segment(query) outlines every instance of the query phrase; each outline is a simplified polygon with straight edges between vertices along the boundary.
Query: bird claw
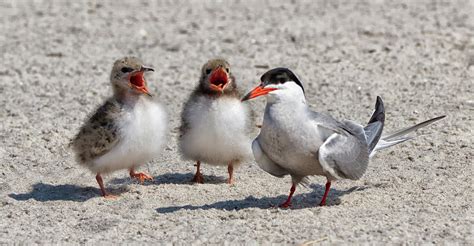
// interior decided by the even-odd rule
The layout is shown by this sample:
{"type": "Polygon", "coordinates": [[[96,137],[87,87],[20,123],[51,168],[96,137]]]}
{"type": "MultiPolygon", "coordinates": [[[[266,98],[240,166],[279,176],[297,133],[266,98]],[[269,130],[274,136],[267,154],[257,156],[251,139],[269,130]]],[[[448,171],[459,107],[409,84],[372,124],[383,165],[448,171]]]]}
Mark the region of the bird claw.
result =
{"type": "Polygon", "coordinates": [[[141,172],[142,173],[135,173],[131,174],[131,177],[136,179],[139,180],[140,183],[143,184],[145,180],[153,180],[153,177],[145,173],[141,172]]]}

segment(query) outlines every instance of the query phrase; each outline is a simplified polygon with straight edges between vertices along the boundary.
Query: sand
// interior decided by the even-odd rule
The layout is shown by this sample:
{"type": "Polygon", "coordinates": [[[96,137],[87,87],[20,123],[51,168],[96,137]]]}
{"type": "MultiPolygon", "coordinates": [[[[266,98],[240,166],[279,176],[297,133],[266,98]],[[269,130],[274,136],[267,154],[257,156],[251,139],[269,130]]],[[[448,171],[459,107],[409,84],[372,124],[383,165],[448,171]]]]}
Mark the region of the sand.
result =
{"type": "MultiPolygon", "coordinates": [[[[114,1],[4,1],[0,2],[0,143],[0,243],[100,243],[225,244],[350,244],[408,243],[413,244],[474,244],[473,200],[474,36],[474,1],[454,1],[450,3],[423,1],[366,1],[362,2],[310,1],[148,1],[121,3],[114,1]],[[322,196],[325,178],[314,177],[309,187],[298,187],[291,209],[273,208],[285,199],[290,187],[290,177],[276,178],[259,169],[255,162],[244,163],[236,172],[236,183],[232,187],[226,184],[226,169],[204,165],[203,170],[207,183],[199,186],[189,183],[195,169],[192,162],[180,160],[176,142],[180,108],[197,82],[201,65],[208,59],[217,56],[228,59],[242,90],[248,90],[258,83],[260,75],[270,68],[282,65],[291,68],[304,82],[308,102],[314,110],[328,113],[339,119],[350,119],[363,123],[369,119],[377,94],[384,98],[386,109],[386,132],[446,113],[447,118],[419,132],[419,138],[379,153],[373,158],[365,175],[358,181],[334,182],[326,208],[316,206],[322,196]],[[154,180],[143,185],[130,180],[125,170],[105,177],[107,187],[121,198],[107,201],[101,197],[93,174],[76,163],[67,145],[89,113],[111,94],[108,79],[113,60],[126,55],[138,56],[157,70],[148,76],[151,90],[168,109],[170,121],[169,139],[161,157],[140,168],[154,176],[154,180]]],[[[264,98],[252,102],[256,122],[261,121],[264,98]]]]}

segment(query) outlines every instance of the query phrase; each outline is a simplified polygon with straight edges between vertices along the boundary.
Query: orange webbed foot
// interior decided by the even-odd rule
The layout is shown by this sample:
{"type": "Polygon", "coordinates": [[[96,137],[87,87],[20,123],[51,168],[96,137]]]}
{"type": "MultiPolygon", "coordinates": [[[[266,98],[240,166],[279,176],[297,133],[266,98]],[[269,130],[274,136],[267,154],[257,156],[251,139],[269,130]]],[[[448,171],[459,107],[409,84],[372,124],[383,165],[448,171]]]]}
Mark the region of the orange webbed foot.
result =
{"type": "Polygon", "coordinates": [[[130,171],[130,174],[131,178],[137,179],[141,184],[143,184],[145,180],[153,180],[153,177],[143,172],[137,173],[133,172],[135,171],[130,171]]]}

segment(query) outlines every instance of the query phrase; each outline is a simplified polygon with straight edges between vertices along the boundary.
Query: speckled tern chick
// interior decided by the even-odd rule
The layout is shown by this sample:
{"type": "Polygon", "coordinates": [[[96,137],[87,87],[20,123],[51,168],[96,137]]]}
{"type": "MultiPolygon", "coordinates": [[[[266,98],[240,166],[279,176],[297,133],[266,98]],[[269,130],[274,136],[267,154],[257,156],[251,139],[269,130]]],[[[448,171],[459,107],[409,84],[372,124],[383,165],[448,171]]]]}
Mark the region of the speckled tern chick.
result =
{"type": "Polygon", "coordinates": [[[228,62],[222,59],[212,59],[204,64],[202,68],[199,83],[185,104],[181,115],[182,121],[180,129],[179,146],[183,157],[197,162],[197,169],[193,179],[194,182],[200,183],[204,182],[203,177],[200,171],[201,161],[213,165],[227,165],[229,177],[228,182],[230,185],[233,181],[233,171],[235,166],[251,156],[250,138],[247,135],[249,119],[247,107],[240,100],[240,96],[237,88],[237,84],[230,70],[230,66],[228,62]]]}
{"type": "Polygon", "coordinates": [[[77,161],[88,168],[96,174],[96,179],[100,187],[103,197],[109,196],[104,187],[102,174],[122,169],[128,169],[131,177],[137,179],[141,182],[152,177],[144,173],[136,173],[134,169],[160,155],[165,139],[165,133],[167,121],[165,112],[159,104],[153,100],[148,90],[147,83],[144,77],[145,72],[154,70],[146,66],[136,57],[126,57],[116,61],[113,66],[110,78],[113,90],[113,96],[106,100],[104,104],[97,109],[82,127],[71,143],[72,147],[75,152],[77,161]]]}
{"type": "Polygon", "coordinates": [[[259,136],[252,142],[252,149],[256,161],[261,168],[274,176],[281,177],[289,174],[292,178],[292,186],[287,200],[279,206],[286,207],[291,206],[291,199],[297,185],[306,177],[312,175],[319,175],[327,177],[326,189],[320,204],[324,206],[332,181],[340,179],[360,179],[367,169],[370,157],[374,155],[376,151],[387,148],[413,138],[407,134],[445,117],[443,116],[434,118],[388,135],[382,136],[385,118],[385,111],[381,97],[377,97],[375,110],[367,125],[363,126],[349,120],[338,121],[327,115],[312,111],[306,103],[303,86],[293,72],[286,68],[275,68],[262,75],[260,85],[247,94],[242,101],[265,95],[267,100],[262,127],[259,136]]]}

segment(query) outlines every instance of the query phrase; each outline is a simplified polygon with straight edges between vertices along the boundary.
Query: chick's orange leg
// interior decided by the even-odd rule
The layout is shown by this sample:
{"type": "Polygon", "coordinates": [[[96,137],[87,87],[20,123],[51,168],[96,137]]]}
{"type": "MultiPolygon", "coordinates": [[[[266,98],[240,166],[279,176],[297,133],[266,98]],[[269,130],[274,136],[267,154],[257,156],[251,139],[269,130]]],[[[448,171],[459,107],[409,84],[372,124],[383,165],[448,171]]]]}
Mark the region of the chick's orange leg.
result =
{"type": "Polygon", "coordinates": [[[228,166],[228,171],[229,177],[227,183],[229,184],[233,184],[234,179],[233,178],[233,172],[234,168],[233,167],[233,163],[231,162],[228,166]]]}
{"type": "Polygon", "coordinates": [[[291,206],[291,200],[294,193],[296,189],[296,185],[294,184],[292,184],[290,191],[290,193],[286,201],[279,206],[282,208],[287,208],[291,206]]]}
{"type": "Polygon", "coordinates": [[[117,197],[113,195],[107,193],[104,186],[102,177],[101,177],[100,173],[97,173],[96,178],[97,181],[101,190],[101,193],[104,198],[110,198],[112,199],[117,197]]]}
{"type": "Polygon", "coordinates": [[[134,169],[135,168],[131,168],[130,170],[129,168],[129,173],[131,178],[135,178],[135,179],[139,180],[140,183],[143,184],[145,180],[153,180],[153,177],[143,172],[136,173],[134,169]]]}
{"type": "Polygon", "coordinates": [[[200,172],[200,161],[197,161],[196,166],[197,167],[196,172],[192,180],[192,182],[199,183],[204,183],[204,179],[201,173],[200,172]]]}

